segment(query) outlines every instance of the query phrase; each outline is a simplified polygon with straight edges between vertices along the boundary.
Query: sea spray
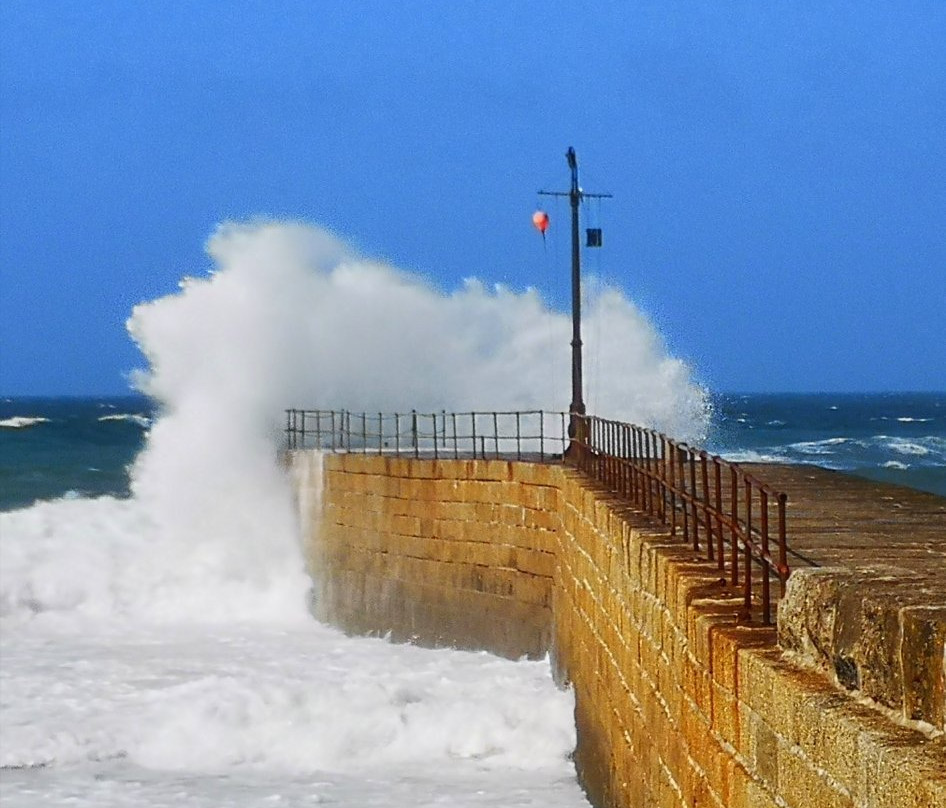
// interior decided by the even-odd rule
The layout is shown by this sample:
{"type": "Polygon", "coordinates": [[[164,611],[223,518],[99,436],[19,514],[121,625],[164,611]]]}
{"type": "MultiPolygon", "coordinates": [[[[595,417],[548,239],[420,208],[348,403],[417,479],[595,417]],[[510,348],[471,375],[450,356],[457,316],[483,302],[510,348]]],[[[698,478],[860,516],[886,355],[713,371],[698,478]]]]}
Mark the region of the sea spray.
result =
{"type": "MultiPolygon", "coordinates": [[[[445,293],[420,277],[363,257],[327,231],[302,223],[260,222],[222,225],[207,243],[214,269],[204,278],[183,280],[179,292],[135,307],[127,327],[150,364],[134,376],[137,387],[154,399],[159,410],[131,472],[132,499],[45,503],[7,517],[10,535],[39,535],[35,540],[5,542],[1,600],[5,614],[74,611],[87,617],[182,621],[304,619],[307,588],[285,474],[276,462],[284,407],[332,406],[373,411],[561,408],[568,386],[570,320],[548,308],[535,290],[516,291],[471,280],[445,293]],[[68,558],[78,577],[61,574],[56,558],[68,558]]],[[[683,362],[668,357],[657,331],[618,290],[598,287],[586,306],[589,333],[603,338],[586,346],[607,371],[594,395],[600,414],[653,426],[685,440],[701,437],[708,421],[705,397],[683,362]]]]}
{"type": "MultiPolygon", "coordinates": [[[[441,291],[419,276],[362,257],[324,230],[301,224],[271,222],[222,225],[209,241],[207,250],[215,265],[210,277],[183,281],[180,293],[135,308],[128,328],[151,363],[150,371],[136,380],[140,388],[175,410],[189,409],[199,420],[192,437],[207,435],[219,446],[221,429],[208,429],[208,423],[226,429],[233,418],[244,424],[272,424],[286,406],[321,406],[373,411],[565,408],[569,385],[571,323],[568,315],[550,310],[533,288],[520,292],[470,279],[450,293],[441,291]]],[[[657,428],[686,441],[702,437],[707,427],[707,398],[684,363],[667,355],[661,336],[631,302],[615,289],[599,285],[585,305],[588,336],[586,350],[606,370],[594,392],[599,414],[657,428]]]]}
{"type": "MultiPolygon", "coordinates": [[[[568,756],[574,745],[571,694],[556,692],[545,663],[515,663],[483,655],[392,646],[379,640],[350,640],[312,621],[305,606],[308,588],[285,471],[277,461],[284,407],[331,406],[358,410],[563,408],[568,384],[570,321],[544,304],[539,294],[471,281],[444,293],[417,276],[365,258],[325,230],[297,223],[224,224],[207,243],[214,269],[204,278],[184,280],[178,293],[136,307],[127,326],[150,364],[134,381],[157,405],[142,449],[131,469],[131,497],[66,498],[0,514],[0,612],[3,622],[3,804],[28,804],[38,792],[46,804],[259,804],[275,795],[297,805],[323,799],[350,804],[416,804],[466,793],[483,805],[583,803],[568,756]]],[[[587,346],[607,372],[595,394],[599,414],[641,422],[691,440],[706,428],[705,398],[684,364],[667,356],[656,331],[619,292],[603,288],[586,302],[586,317],[604,338],[587,346]]]]}

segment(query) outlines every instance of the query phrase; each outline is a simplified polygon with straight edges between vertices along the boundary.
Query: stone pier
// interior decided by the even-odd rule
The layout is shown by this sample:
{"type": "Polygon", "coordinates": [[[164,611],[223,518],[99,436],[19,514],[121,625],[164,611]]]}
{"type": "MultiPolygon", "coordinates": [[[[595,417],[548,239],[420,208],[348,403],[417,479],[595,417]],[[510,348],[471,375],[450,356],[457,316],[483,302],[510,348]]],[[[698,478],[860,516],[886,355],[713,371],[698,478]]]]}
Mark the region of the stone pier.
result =
{"type": "Polygon", "coordinates": [[[803,466],[760,466],[755,473],[788,493],[792,576],[774,628],[744,621],[741,597],[708,562],[580,473],[560,465],[490,460],[433,460],[294,452],[291,461],[317,617],[353,633],[377,633],[424,644],[486,649],[510,657],[551,655],[557,678],[575,690],[577,735],[576,767],[592,802],[599,806],[753,808],[943,808],[946,804],[946,649],[946,499],[803,466]]]}

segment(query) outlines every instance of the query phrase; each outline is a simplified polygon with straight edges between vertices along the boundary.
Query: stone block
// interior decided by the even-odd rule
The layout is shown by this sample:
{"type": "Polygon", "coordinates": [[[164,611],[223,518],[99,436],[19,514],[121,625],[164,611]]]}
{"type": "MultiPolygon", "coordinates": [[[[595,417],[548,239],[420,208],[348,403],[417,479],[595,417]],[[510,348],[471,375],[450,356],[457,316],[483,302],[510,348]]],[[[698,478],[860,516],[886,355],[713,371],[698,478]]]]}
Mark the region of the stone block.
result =
{"type": "Polygon", "coordinates": [[[907,606],[900,611],[901,631],[901,645],[899,651],[899,658],[901,662],[904,693],[903,709],[906,718],[926,722],[942,731],[946,731],[946,606],[907,606]]]}
{"type": "Polygon", "coordinates": [[[780,749],[784,741],[754,712],[740,705],[740,720],[741,740],[737,747],[746,757],[750,763],[754,774],[769,790],[778,791],[780,782],[780,749]]]}
{"type": "Polygon", "coordinates": [[[714,681],[711,688],[712,714],[711,718],[713,730],[727,743],[735,747],[739,744],[740,732],[740,723],[739,704],[734,694],[714,681]]]}
{"type": "MultiPolygon", "coordinates": [[[[754,779],[750,779],[747,784],[747,789],[746,794],[747,804],[753,808],[784,808],[784,800],[781,800],[761,782],[754,779]]],[[[821,806],[814,802],[805,802],[800,804],[799,808],[804,805],[807,808],[821,808],[821,806]]]]}
{"type": "Polygon", "coordinates": [[[859,735],[859,753],[864,775],[860,790],[855,796],[867,805],[878,808],[901,808],[906,805],[912,808],[933,808],[933,805],[923,806],[924,792],[930,793],[929,784],[946,779],[946,743],[942,738],[923,744],[915,732],[905,729],[891,730],[889,724],[877,716],[859,735]]]}

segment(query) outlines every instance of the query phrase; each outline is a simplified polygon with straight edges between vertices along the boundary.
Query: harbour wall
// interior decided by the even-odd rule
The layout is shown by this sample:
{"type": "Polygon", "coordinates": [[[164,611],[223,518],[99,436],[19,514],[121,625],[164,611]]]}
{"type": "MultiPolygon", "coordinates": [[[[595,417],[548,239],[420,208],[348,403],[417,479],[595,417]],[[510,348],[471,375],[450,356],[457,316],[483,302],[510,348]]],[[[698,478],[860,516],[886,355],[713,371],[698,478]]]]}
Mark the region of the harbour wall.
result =
{"type": "Polygon", "coordinates": [[[290,457],[316,616],[353,634],[374,633],[428,645],[484,649],[510,657],[551,655],[557,681],[574,689],[577,732],[576,766],[583,785],[596,806],[714,806],[718,808],[946,807],[946,752],[940,732],[927,732],[843,691],[820,671],[778,648],[775,628],[741,622],[742,600],[712,566],[575,471],[563,466],[495,460],[432,460],[299,451],[290,457]]]}

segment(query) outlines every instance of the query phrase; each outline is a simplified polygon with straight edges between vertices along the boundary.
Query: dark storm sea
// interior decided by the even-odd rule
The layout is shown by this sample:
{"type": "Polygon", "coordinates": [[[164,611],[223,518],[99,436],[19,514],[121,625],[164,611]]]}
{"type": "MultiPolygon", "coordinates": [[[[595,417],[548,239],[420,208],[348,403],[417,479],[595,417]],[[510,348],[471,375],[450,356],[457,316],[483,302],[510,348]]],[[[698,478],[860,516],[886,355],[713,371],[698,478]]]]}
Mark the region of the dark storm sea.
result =
{"type": "MultiPolygon", "coordinates": [[[[713,396],[713,418],[706,448],[737,462],[808,463],[936,493],[946,497],[946,393],[892,394],[729,394],[713,396]]],[[[129,468],[142,445],[156,411],[148,398],[128,396],[99,398],[8,398],[0,400],[0,511],[26,507],[40,500],[129,494],[129,468]]]]}

